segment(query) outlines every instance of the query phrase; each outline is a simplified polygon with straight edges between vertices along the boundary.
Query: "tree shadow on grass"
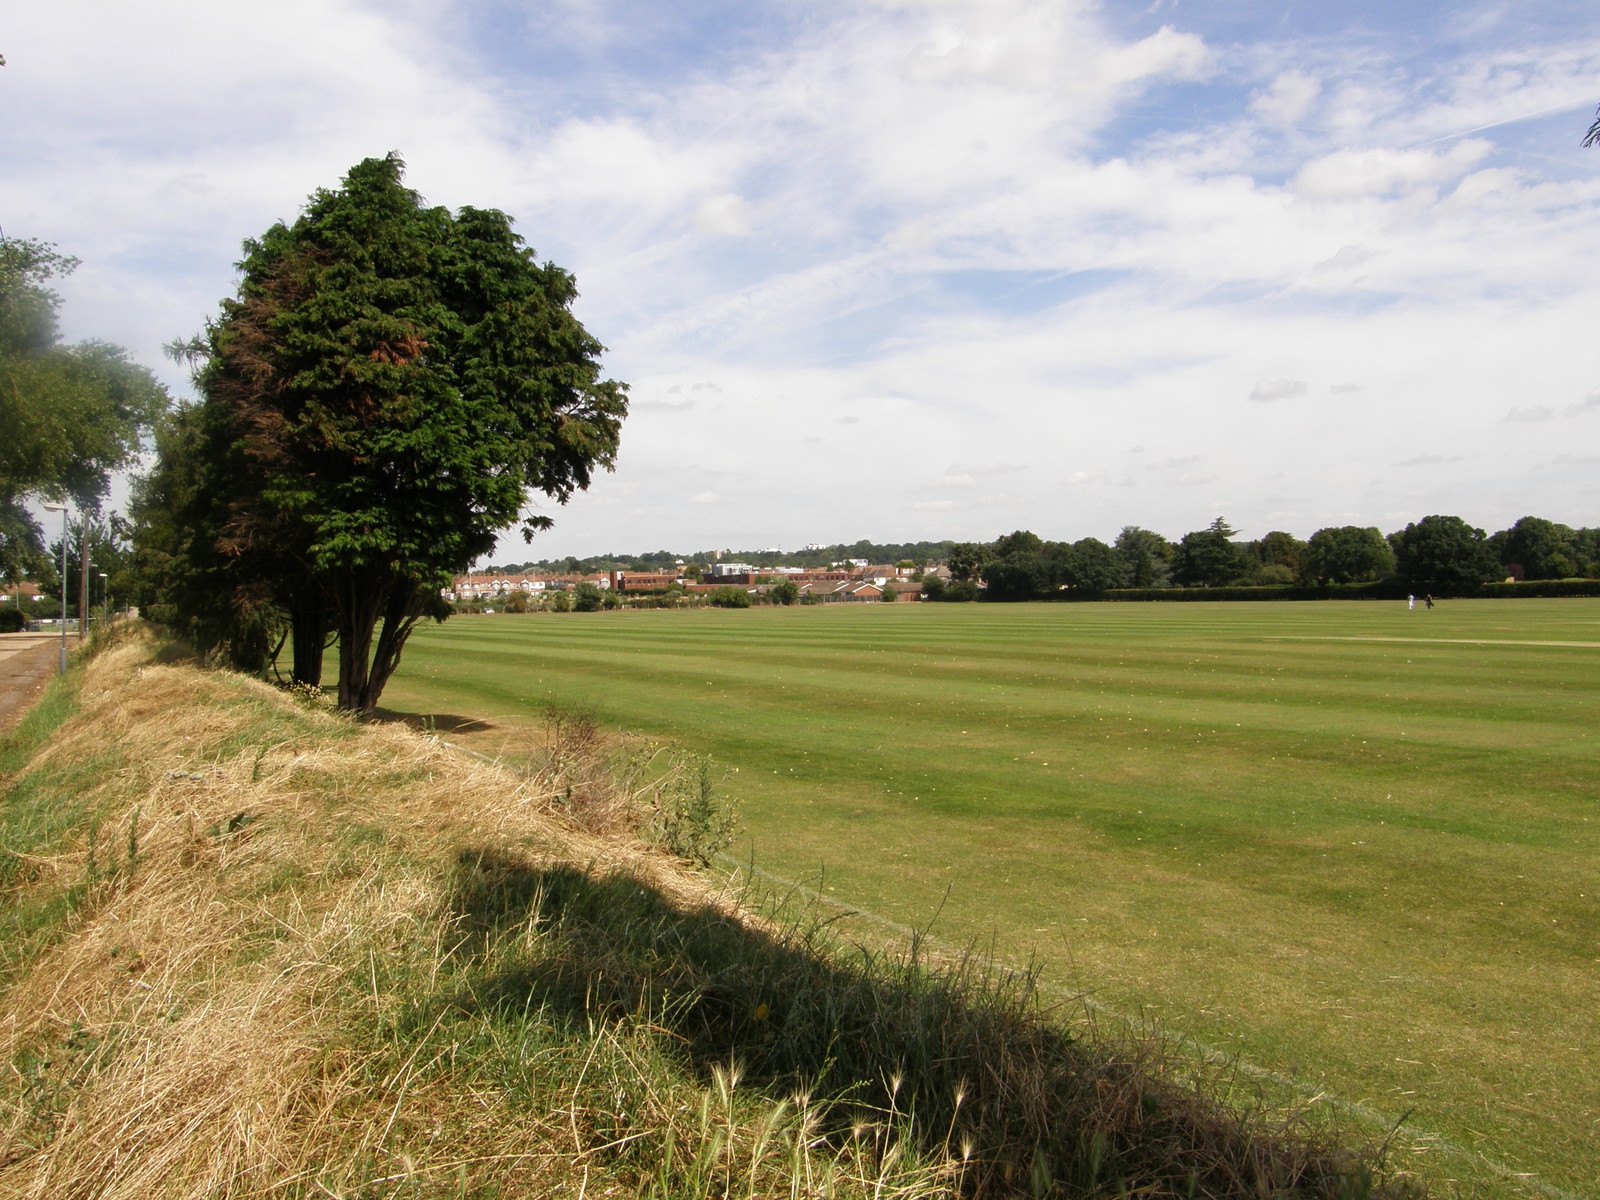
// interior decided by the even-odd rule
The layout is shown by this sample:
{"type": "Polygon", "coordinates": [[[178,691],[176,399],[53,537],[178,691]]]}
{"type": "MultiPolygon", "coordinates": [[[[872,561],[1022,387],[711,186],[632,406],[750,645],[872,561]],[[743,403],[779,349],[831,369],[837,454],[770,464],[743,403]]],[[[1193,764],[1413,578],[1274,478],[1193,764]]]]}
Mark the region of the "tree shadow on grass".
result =
{"type": "Polygon", "coordinates": [[[544,1009],[581,1024],[642,1014],[667,1031],[690,1069],[707,1079],[713,1068],[737,1064],[745,1082],[780,1098],[802,1090],[832,1104],[825,1132],[843,1138],[854,1123],[905,1113],[917,1142],[931,1156],[973,1156],[963,1178],[973,1195],[1327,1196],[1351,1197],[1371,1191],[1368,1162],[1223,1104],[1190,1083],[1160,1077],[1156,1043],[1113,1044],[1079,1038],[1042,1012],[1029,977],[981,968],[974,960],[933,968],[913,948],[899,956],[830,947],[822,922],[758,929],[710,908],[685,910],[633,876],[536,867],[498,850],[471,850],[458,858],[453,899],[475,969],[449,1003],[494,1019],[544,1009]],[[539,925],[538,955],[501,953],[532,921],[539,925]]]}
{"type": "Polygon", "coordinates": [[[407,713],[379,706],[374,713],[375,720],[404,723],[420,731],[448,736],[459,734],[483,732],[498,728],[494,723],[478,718],[449,713],[407,713]]]}

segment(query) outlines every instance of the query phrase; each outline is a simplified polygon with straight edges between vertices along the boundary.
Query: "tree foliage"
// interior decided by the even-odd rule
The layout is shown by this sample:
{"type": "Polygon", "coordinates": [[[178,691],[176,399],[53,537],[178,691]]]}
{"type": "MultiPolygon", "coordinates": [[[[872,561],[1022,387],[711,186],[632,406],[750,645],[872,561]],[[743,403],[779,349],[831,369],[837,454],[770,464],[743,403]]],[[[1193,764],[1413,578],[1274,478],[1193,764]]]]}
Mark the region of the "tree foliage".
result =
{"type": "Polygon", "coordinates": [[[1174,552],[1172,544],[1160,534],[1135,526],[1125,526],[1113,544],[1127,567],[1127,585],[1135,587],[1164,587],[1170,584],[1170,566],[1174,552]]]}
{"type": "Polygon", "coordinates": [[[1490,539],[1500,562],[1507,572],[1519,568],[1523,579],[1557,579],[1576,575],[1582,561],[1578,532],[1568,526],[1533,516],[1525,516],[1490,539]]]}
{"type": "Polygon", "coordinates": [[[1122,556],[1112,547],[1097,539],[1091,537],[1081,539],[1063,548],[1060,557],[1060,582],[1077,591],[1093,594],[1124,586],[1128,580],[1129,570],[1122,556]]]}
{"type": "Polygon", "coordinates": [[[1290,584],[1297,582],[1302,576],[1308,545],[1285,531],[1274,530],[1247,544],[1245,549],[1251,564],[1251,581],[1259,585],[1290,584]]]}
{"type": "Polygon", "coordinates": [[[1183,587],[1215,587],[1244,582],[1249,575],[1249,563],[1245,549],[1231,541],[1235,531],[1219,516],[1204,530],[1188,533],[1181,539],[1174,551],[1171,577],[1183,587]]]}
{"type": "Polygon", "coordinates": [[[70,497],[79,509],[96,512],[109,490],[111,473],[131,465],[140,452],[142,440],[168,406],[167,392],[147,369],[133,362],[122,348],[100,341],[61,345],[57,317],[60,301],[48,282],[71,272],[78,263],[43,242],[0,236],[0,432],[0,577],[38,572],[42,567],[41,532],[20,504],[28,496],[70,497]]]}
{"type": "Polygon", "coordinates": [[[989,546],[973,543],[958,543],[951,546],[948,553],[947,564],[953,580],[957,582],[976,580],[982,577],[985,568],[994,554],[989,546]]]}
{"type": "Polygon", "coordinates": [[[1413,587],[1439,592],[1467,589],[1494,578],[1498,571],[1498,563],[1482,529],[1474,528],[1457,516],[1431,515],[1390,536],[1398,571],[1413,587]]]}
{"type": "Polygon", "coordinates": [[[1320,583],[1335,584],[1354,583],[1378,579],[1391,573],[1396,565],[1393,550],[1380,531],[1374,527],[1343,526],[1320,529],[1308,540],[1303,574],[1320,583]]]}
{"type": "MultiPolygon", "coordinates": [[[[179,501],[173,553],[201,586],[198,595],[171,594],[190,610],[212,584],[234,614],[251,607],[261,620],[293,627],[297,671],[320,653],[325,629],[337,632],[340,704],[345,709],[371,713],[417,620],[447,615],[438,593],[456,571],[494,546],[496,531],[516,523],[531,489],[561,503],[589,485],[595,468],[612,466],[626,404],[624,385],[600,378],[600,345],[569,311],[577,292],[572,277],[552,263],[539,264],[500,211],[430,207],[404,185],[402,160],[394,154],[354,166],[338,189],[317,191],[300,217],[245,243],[241,286],[195,346],[202,403],[160,466],[168,484],[193,489],[179,501]]],[[[522,518],[525,537],[552,522],[538,514],[522,518]]]]}
{"type": "Polygon", "coordinates": [[[1030,531],[1019,530],[995,540],[980,573],[987,586],[987,599],[998,601],[1015,601],[1029,599],[1040,594],[1052,585],[1054,570],[1044,542],[1030,531]]]}

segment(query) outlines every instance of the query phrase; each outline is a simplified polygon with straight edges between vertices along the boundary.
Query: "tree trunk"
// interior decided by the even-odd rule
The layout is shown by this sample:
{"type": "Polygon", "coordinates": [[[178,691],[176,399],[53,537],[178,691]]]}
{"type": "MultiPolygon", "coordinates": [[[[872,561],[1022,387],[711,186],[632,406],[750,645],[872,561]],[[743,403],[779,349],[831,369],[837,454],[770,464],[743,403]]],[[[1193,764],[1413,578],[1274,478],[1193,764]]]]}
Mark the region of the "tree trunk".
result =
{"type": "Polygon", "coordinates": [[[370,718],[387,683],[399,664],[404,645],[421,614],[420,589],[413,581],[350,572],[337,585],[340,672],[338,698],[339,708],[370,718]]]}
{"type": "Polygon", "coordinates": [[[399,665],[404,646],[420,615],[417,604],[418,590],[413,583],[397,583],[390,592],[369,671],[361,709],[363,716],[371,716],[385,686],[399,665]]]}
{"type": "Polygon", "coordinates": [[[365,713],[362,702],[366,695],[370,668],[371,645],[378,616],[387,600],[388,588],[380,581],[358,572],[348,572],[337,580],[339,644],[339,664],[338,706],[345,711],[365,713]]]}
{"type": "Polygon", "coordinates": [[[320,589],[314,585],[307,588],[294,599],[291,609],[292,657],[292,678],[295,683],[314,688],[320,687],[321,683],[328,617],[325,597],[320,589]]]}

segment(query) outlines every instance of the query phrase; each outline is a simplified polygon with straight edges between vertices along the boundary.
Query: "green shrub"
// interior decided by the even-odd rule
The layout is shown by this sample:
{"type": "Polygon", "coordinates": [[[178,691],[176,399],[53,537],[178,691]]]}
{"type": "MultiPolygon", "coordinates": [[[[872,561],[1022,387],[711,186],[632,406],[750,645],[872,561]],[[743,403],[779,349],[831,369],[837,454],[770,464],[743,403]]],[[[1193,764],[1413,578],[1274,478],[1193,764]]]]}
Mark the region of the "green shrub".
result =
{"type": "Polygon", "coordinates": [[[706,595],[706,602],[712,606],[724,608],[747,608],[751,606],[752,602],[750,595],[745,589],[733,586],[724,586],[715,589],[706,595]]]}
{"type": "Polygon", "coordinates": [[[708,866],[716,854],[731,844],[738,831],[739,819],[737,803],[716,793],[718,773],[711,758],[684,751],[673,751],[668,768],[655,790],[652,815],[644,831],[647,839],[681,858],[702,866],[708,866]]]}

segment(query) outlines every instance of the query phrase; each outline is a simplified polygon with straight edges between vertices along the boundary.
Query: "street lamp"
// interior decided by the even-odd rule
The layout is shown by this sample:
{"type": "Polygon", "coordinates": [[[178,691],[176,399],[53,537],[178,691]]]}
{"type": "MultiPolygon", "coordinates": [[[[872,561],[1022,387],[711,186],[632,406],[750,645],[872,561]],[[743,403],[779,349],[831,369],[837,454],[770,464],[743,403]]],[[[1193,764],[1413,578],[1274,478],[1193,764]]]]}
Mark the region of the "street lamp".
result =
{"type": "Polygon", "coordinates": [[[64,675],[67,669],[66,618],[67,602],[66,598],[67,544],[68,534],[67,515],[68,507],[65,503],[47,502],[42,505],[47,512],[61,511],[63,523],[60,584],[61,590],[61,634],[59,668],[59,673],[64,675]]]}
{"type": "Polygon", "coordinates": [[[102,613],[102,618],[105,624],[109,625],[110,619],[108,588],[108,576],[106,572],[100,572],[97,577],[102,581],[100,585],[102,595],[101,599],[102,613]]]}

